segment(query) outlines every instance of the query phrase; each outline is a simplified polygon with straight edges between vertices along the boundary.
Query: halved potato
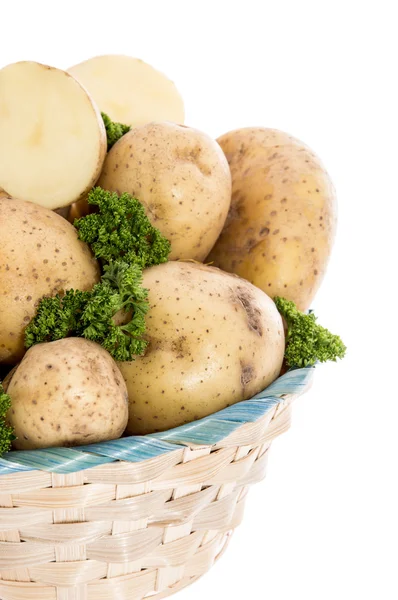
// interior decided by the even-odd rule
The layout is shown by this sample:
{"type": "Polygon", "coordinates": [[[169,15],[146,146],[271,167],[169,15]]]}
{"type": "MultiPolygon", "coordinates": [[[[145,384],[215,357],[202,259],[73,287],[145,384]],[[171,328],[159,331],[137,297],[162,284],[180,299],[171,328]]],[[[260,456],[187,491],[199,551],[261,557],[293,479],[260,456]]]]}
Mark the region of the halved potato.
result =
{"type": "Polygon", "coordinates": [[[50,209],[56,209],[68,205],[82,197],[95,183],[99,176],[106,153],[107,146],[106,133],[100,112],[85,89],[69,73],[34,62],[17,62],[0,70],[0,184],[10,195],[30,201],[50,209]]]}
{"type": "Polygon", "coordinates": [[[169,80],[166,76],[148,64],[139,59],[121,55],[106,55],[94,57],[67,70],[82,83],[93,97],[102,111],[109,115],[110,119],[135,127],[140,126],[152,121],[171,121],[180,124],[184,123],[184,107],[182,99],[173,82],[169,80]]]}

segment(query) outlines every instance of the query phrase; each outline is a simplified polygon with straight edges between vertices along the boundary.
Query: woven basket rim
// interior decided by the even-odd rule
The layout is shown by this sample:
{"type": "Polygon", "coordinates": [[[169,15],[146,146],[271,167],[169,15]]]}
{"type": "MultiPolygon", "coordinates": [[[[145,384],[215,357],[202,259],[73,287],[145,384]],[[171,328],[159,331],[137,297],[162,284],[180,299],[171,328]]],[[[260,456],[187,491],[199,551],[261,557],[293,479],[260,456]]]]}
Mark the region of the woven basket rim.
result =
{"type": "Polygon", "coordinates": [[[290,370],[276,380],[272,384],[250,399],[240,402],[197,421],[159,433],[140,436],[130,436],[106,442],[71,448],[60,447],[26,451],[12,451],[0,457],[0,476],[24,472],[41,470],[57,473],[71,473],[101,465],[118,461],[140,462],[158,457],[165,454],[179,450],[183,447],[216,446],[239,428],[249,423],[253,423],[262,418],[273,408],[288,397],[301,395],[311,384],[314,372],[314,366],[290,370]]]}

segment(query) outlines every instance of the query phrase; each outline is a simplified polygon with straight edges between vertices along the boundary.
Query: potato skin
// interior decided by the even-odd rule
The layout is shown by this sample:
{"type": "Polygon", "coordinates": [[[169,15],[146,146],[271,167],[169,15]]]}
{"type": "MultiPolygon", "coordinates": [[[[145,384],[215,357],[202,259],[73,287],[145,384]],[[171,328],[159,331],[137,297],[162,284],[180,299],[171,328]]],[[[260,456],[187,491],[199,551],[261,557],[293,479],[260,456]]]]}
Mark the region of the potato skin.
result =
{"type": "Polygon", "coordinates": [[[72,288],[84,290],[90,289],[99,279],[100,274],[98,265],[87,245],[78,240],[77,232],[69,222],[54,212],[35,204],[3,196],[0,200],[0,277],[1,281],[0,302],[0,362],[15,364],[21,359],[24,353],[24,329],[34,315],[39,301],[44,295],[53,295],[59,291],[72,288]]]}
{"type": "Polygon", "coordinates": [[[143,434],[165,430],[203,417],[244,399],[250,398],[271,383],[279,375],[284,353],[284,333],[282,320],[272,300],[260,290],[238,277],[204,265],[185,262],[170,262],[145,270],[143,284],[149,291],[150,310],[147,317],[147,337],[149,344],[146,354],[132,362],[117,363],[126,381],[129,395],[129,420],[126,432],[130,434],[143,434]]]}
{"type": "Polygon", "coordinates": [[[121,436],[126,426],[128,414],[127,389],[117,365],[108,352],[96,343],[80,338],[67,338],[53,342],[34,346],[28,350],[20,364],[7,380],[7,392],[11,398],[12,404],[7,416],[8,421],[14,427],[17,438],[13,445],[16,449],[23,450],[59,446],[74,446],[115,439],[121,436]]]}
{"type": "Polygon", "coordinates": [[[93,212],[94,206],[88,204],[88,195],[80,200],[72,204],[68,209],[68,213],[66,217],[71,224],[73,225],[76,219],[84,217],[93,212]]]}
{"type": "Polygon", "coordinates": [[[328,175],[319,159],[309,148],[293,137],[281,131],[261,128],[245,128],[227,133],[218,139],[230,165],[232,180],[232,202],[223,232],[206,260],[227,271],[235,273],[247,279],[272,297],[281,296],[294,301],[300,310],[308,310],[324,276],[335,236],[337,207],[334,188],[328,175]]]}
{"type": "Polygon", "coordinates": [[[170,260],[183,259],[193,259],[201,261],[205,258],[216,241],[225,223],[231,200],[231,177],[226,159],[218,144],[206,134],[194,129],[168,122],[154,122],[132,130],[121,138],[113,147],[107,156],[99,183],[102,188],[120,193],[126,192],[138,198],[145,207],[148,216],[154,226],[158,228],[171,243],[170,260]]]}

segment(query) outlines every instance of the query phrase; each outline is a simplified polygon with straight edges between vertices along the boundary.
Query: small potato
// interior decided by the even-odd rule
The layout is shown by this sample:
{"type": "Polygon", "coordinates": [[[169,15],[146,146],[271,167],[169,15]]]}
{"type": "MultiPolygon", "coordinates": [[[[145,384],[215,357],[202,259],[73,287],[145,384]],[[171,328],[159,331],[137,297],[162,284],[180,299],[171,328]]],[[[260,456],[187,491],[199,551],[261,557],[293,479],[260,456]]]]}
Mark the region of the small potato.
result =
{"type": "Polygon", "coordinates": [[[193,259],[201,261],[206,257],[216,241],[224,225],[231,199],[231,179],[228,164],[218,144],[208,136],[200,131],[166,122],[149,124],[131,131],[123,136],[113,147],[108,154],[99,183],[102,188],[119,193],[127,192],[139,199],[144,206],[151,221],[171,243],[170,260],[183,259],[193,259]]]}
{"type": "Polygon", "coordinates": [[[293,137],[281,131],[259,128],[246,128],[228,133],[218,139],[230,165],[232,180],[232,202],[223,232],[206,260],[227,271],[235,273],[247,279],[272,297],[281,296],[295,302],[300,310],[308,309],[323,279],[333,244],[336,226],[336,200],[333,185],[320,160],[309,148],[293,137]]]}
{"type": "Polygon", "coordinates": [[[244,280],[211,267],[185,262],[169,262],[144,270],[143,284],[149,291],[150,310],[147,317],[147,337],[149,344],[146,353],[132,362],[118,363],[127,385],[129,397],[129,418],[127,434],[143,434],[165,430],[206,416],[232,404],[251,397],[266,387],[279,376],[284,354],[284,333],[282,320],[273,302],[267,295],[244,280]]]}
{"type": "Polygon", "coordinates": [[[54,212],[34,204],[5,196],[0,198],[0,278],[1,282],[0,303],[0,363],[16,364],[24,355],[24,329],[34,315],[40,299],[71,288],[89,291],[99,280],[100,275],[98,265],[87,245],[79,240],[75,228],[66,220],[54,212]]]}
{"type": "Polygon", "coordinates": [[[128,415],[128,406],[126,385],[116,364],[106,350],[97,344],[82,338],[67,338],[53,342],[34,346],[28,350],[21,363],[7,379],[6,384],[7,392],[11,398],[11,407],[6,418],[14,428],[17,439],[13,445],[17,450],[26,450],[58,446],[76,446],[115,439],[121,436],[126,426],[128,415]]]}

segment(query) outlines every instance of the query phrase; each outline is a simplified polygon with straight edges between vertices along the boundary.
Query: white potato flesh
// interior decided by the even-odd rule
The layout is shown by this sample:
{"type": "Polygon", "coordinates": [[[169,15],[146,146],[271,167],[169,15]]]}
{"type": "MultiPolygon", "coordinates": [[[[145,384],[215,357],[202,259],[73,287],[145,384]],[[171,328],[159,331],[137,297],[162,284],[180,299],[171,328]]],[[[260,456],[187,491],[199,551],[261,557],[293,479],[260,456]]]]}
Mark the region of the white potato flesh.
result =
{"type": "Polygon", "coordinates": [[[81,82],[92,96],[102,111],[106,113],[112,120],[136,127],[152,121],[171,121],[180,124],[184,124],[184,108],[183,101],[174,83],[163,74],[140,59],[121,55],[105,55],[95,57],[72,67],[67,70],[81,82]]]}
{"type": "Polygon", "coordinates": [[[51,209],[67,206],[81,197],[95,184],[99,176],[106,153],[106,133],[100,112],[85,89],[69,74],[63,71],[34,62],[20,62],[9,65],[0,71],[0,186],[9,194],[51,209]]]}

